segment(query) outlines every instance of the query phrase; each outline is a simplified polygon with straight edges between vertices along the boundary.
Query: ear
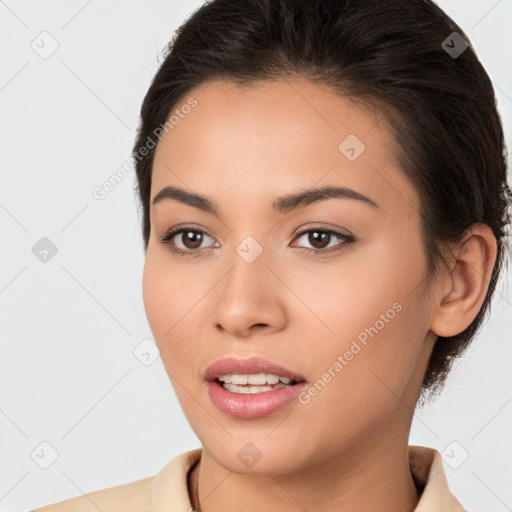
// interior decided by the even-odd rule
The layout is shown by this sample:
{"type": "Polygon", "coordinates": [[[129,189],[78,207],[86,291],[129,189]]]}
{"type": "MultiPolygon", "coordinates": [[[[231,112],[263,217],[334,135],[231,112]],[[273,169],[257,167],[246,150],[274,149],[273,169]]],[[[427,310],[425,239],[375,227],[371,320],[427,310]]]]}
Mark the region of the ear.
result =
{"type": "Polygon", "coordinates": [[[440,337],[449,337],[458,334],[467,328],[477,315],[484,301],[488,288],[497,253],[497,243],[491,228],[487,225],[482,223],[475,223],[467,229],[461,241],[452,250],[453,260],[450,264],[450,271],[445,274],[440,283],[437,302],[434,306],[430,329],[440,337]]]}

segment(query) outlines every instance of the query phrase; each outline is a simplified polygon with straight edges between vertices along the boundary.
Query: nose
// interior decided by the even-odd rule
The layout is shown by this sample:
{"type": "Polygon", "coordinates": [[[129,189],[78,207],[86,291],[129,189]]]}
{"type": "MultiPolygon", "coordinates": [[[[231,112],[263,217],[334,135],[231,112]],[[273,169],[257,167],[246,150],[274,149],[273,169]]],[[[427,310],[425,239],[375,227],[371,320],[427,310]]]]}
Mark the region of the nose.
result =
{"type": "Polygon", "coordinates": [[[255,261],[248,262],[236,252],[230,260],[232,266],[220,283],[212,297],[214,302],[213,313],[213,320],[215,328],[232,337],[242,339],[248,338],[255,334],[276,332],[281,330],[285,327],[287,319],[285,304],[285,288],[276,276],[276,270],[272,264],[272,270],[268,267],[269,260],[264,251],[255,261]]]}

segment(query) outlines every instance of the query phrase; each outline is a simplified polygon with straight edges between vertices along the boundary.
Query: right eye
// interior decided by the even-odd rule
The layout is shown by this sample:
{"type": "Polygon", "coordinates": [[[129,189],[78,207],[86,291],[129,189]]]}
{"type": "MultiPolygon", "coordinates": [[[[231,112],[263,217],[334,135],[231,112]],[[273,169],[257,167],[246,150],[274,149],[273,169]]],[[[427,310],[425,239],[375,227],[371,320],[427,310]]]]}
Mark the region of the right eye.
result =
{"type": "Polygon", "coordinates": [[[206,237],[211,238],[206,232],[193,226],[181,226],[179,227],[173,228],[164,235],[158,238],[159,242],[165,244],[172,253],[189,256],[196,255],[207,247],[200,247],[206,237]],[[178,241],[174,241],[175,237],[178,241]],[[178,246],[181,244],[182,247],[178,246]]]}

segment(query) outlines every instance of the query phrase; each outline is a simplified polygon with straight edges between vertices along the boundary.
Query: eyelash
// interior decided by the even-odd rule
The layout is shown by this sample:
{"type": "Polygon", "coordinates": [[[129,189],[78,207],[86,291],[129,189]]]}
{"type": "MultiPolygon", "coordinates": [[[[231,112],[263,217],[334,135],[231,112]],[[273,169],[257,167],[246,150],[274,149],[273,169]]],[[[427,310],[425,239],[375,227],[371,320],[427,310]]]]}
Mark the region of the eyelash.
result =
{"type": "MultiPolygon", "coordinates": [[[[356,242],[354,238],[348,235],[343,234],[331,229],[318,227],[313,227],[302,231],[295,236],[299,238],[305,234],[312,232],[320,232],[335,236],[343,240],[343,243],[341,243],[337,246],[326,249],[313,249],[305,247],[299,247],[307,254],[312,254],[317,255],[321,253],[334,253],[342,250],[356,242]]],[[[198,229],[193,226],[182,226],[177,228],[173,228],[164,235],[158,238],[158,241],[168,246],[168,248],[172,253],[185,256],[198,256],[202,249],[195,249],[185,250],[179,249],[171,245],[171,240],[177,235],[186,232],[192,232],[201,234],[213,238],[204,230],[198,229]]]]}

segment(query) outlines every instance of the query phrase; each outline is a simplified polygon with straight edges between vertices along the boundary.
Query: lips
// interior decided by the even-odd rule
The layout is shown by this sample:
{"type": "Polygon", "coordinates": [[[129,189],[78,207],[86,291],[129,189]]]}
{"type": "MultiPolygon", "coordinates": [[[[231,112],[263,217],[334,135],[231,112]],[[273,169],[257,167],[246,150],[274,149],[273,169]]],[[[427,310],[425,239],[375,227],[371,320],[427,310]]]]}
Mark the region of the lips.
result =
{"type": "Polygon", "coordinates": [[[289,379],[298,383],[305,381],[305,378],[301,375],[269,360],[257,357],[251,357],[246,359],[242,359],[233,357],[228,357],[218,360],[211,364],[206,370],[204,376],[205,380],[211,382],[216,380],[219,375],[230,374],[240,374],[245,375],[262,373],[278,375],[289,379]]]}

